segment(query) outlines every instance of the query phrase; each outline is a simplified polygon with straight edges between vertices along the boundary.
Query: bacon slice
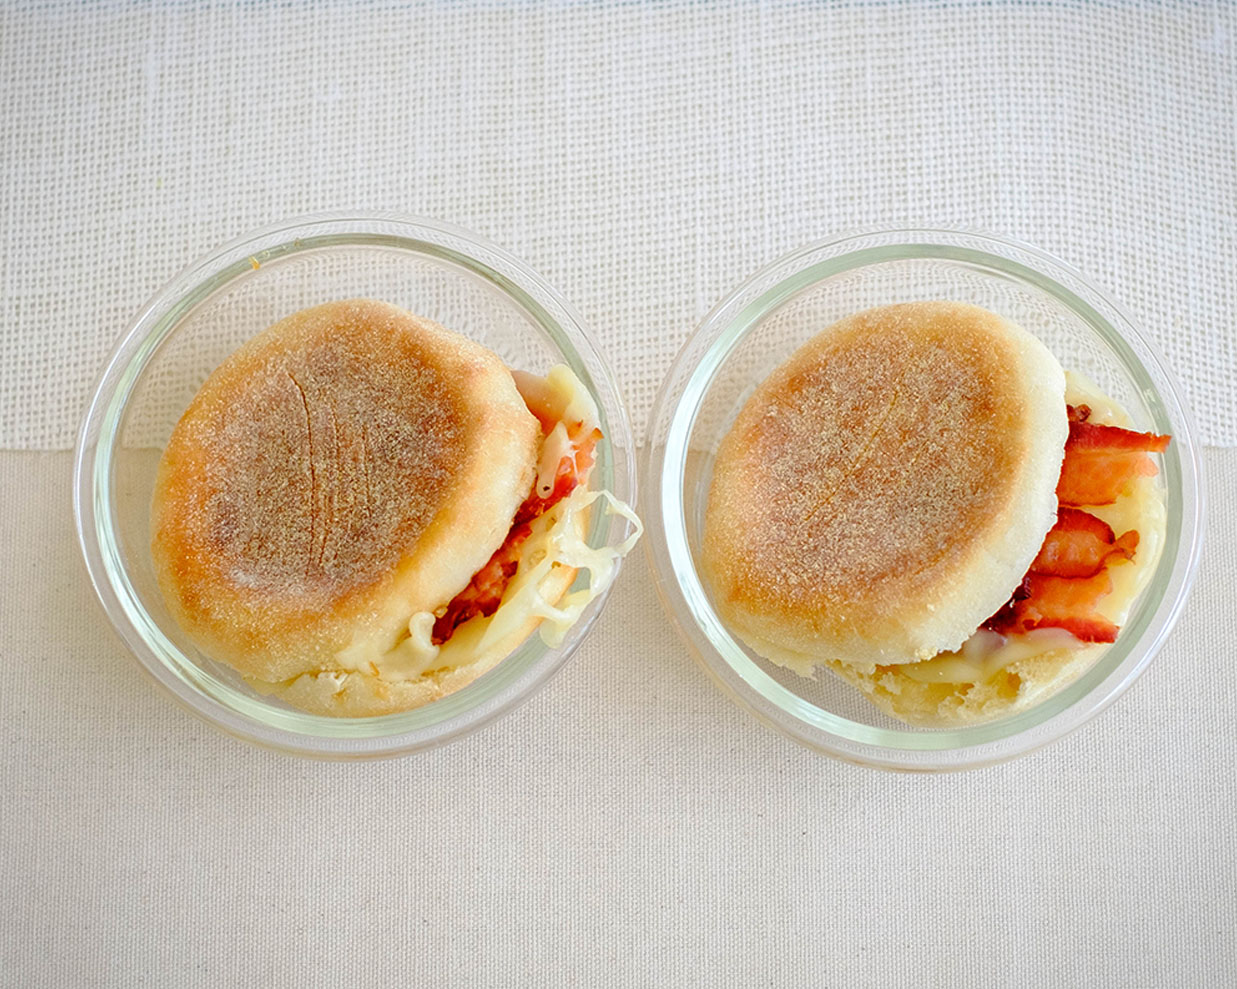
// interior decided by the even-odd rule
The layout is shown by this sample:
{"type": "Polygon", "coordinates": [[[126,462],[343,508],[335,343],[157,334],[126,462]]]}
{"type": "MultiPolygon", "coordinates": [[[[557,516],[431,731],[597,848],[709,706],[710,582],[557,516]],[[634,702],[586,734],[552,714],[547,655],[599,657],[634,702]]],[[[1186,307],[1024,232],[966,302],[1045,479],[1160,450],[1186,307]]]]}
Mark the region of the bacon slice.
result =
{"type": "Polygon", "coordinates": [[[1047,535],[1038,555],[1031,565],[1030,572],[1068,578],[1095,576],[1113,557],[1131,561],[1140,537],[1135,530],[1126,531],[1118,539],[1109,525],[1094,515],[1076,508],[1063,507],[1058,510],[1057,521],[1047,535]]]}
{"type": "Polygon", "coordinates": [[[1112,590],[1112,580],[1106,569],[1086,578],[1068,578],[1032,573],[1028,574],[1009,602],[983,626],[1004,635],[1024,633],[1040,628],[1053,627],[1065,629],[1083,642],[1103,643],[1114,642],[1119,628],[1094,610],[1098,602],[1112,590]]]}
{"type": "Polygon", "coordinates": [[[516,512],[513,525],[529,521],[543,514],[568,495],[586,478],[594,462],[595,445],[602,435],[599,429],[594,428],[585,435],[583,423],[577,422],[568,427],[567,434],[573,445],[573,453],[560,458],[550,493],[544,497],[537,496],[535,488],[516,512]]]}
{"type": "Polygon", "coordinates": [[[453,598],[445,611],[434,623],[431,638],[432,644],[439,645],[448,640],[458,626],[478,615],[489,616],[497,610],[508,583],[517,571],[521,546],[531,533],[531,528],[527,523],[513,527],[504,542],[485,565],[475,574],[467,587],[453,598]]]}
{"type": "Polygon", "coordinates": [[[551,509],[585,480],[593,464],[595,447],[602,434],[596,427],[585,434],[583,423],[577,422],[567,428],[568,437],[573,443],[573,453],[560,459],[551,491],[546,497],[536,495],[536,478],[533,483],[533,489],[516,512],[511,529],[504,542],[485,565],[475,574],[469,584],[449,602],[446,611],[436,619],[430,641],[437,646],[448,640],[456,628],[475,617],[492,615],[499,606],[507,586],[517,571],[523,542],[531,535],[531,522],[551,509]]]}
{"type": "Polygon", "coordinates": [[[1102,519],[1072,506],[1111,504],[1140,476],[1155,476],[1158,468],[1146,454],[1164,452],[1171,438],[1091,423],[1088,405],[1068,406],[1069,434],[1057,489],[1058,517],[1024,579],[1007,603],[982,626],[1008,636],[1047,627],[1064,628],[1082,642],[1105,643],[1114,642],[1119,628],[1096,611],[1098,602],[1113,589],[1108,567],[1121,560],[1132,560],[1139,542],[1139,533],[1132,529],[1118,537],[1102,519]]]}
{"type": "Polygon", "coordinates": [[[1170,436],[1136,432],[1118,427],[1094,424],[1086,420],[1090,410],[1084,406],[1077,408],[1067,407],[1070,416],[1069,435],[1065,447],[1065,456],[1057,488],[1058,501],[1065,505],[1099,505],[1114,503],[1137,476],[1154,476],[1158,472],[1155,463],[1145,454],[1163,452],[1170,440],[1170,436]]]}

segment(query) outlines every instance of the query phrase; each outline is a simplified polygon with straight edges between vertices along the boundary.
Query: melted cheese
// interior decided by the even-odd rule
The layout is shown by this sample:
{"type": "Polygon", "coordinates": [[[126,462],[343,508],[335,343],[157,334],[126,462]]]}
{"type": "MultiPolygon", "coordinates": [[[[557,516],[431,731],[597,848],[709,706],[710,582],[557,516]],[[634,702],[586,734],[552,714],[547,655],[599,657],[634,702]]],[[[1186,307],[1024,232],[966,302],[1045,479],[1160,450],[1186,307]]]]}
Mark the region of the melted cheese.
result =
{"type": "Polygon", "coordinates": [[[574,447],[569,438],[564,423],[559,421],[544,440],[540,457],[538,462],[536,479],[534,489],[537,495],[542,498],[548,497],[552,491],[560,462],[564,457],[573,455],[574,447]]]}
{"type": "Polygon", "coordinates": [[[1081,643],[1065,629],[1043,628],[1024,634],[1007,637],[985,629],[979,629],[955,652],[946,652],[924,662],[898,665],[893,668],[913,680],[928,683],[981,683],[989,680],[1010,664],[1039,655],[1047,651],[1064,648],[1077,648],[1081,643]]]}
{"type": "Polygon", "coordinates": [[[550,388],[560,399],[563,403],[560,419],[567,423],[581,422],[587,431],[599,426],[599,415],[592,396],[568,366],[559,364],[552,367],[545,379],[550,388]]]}
{"type": "Polygon", "coordinates": [[[491,618],[478,647],[484,649],[533,617],[541,619],[540,634],[546,645],[557,647],[588,604],[609,587],[617,570],[617,562],[628,553],[642,534],[643,526],[633,510],[606,490],[592,491],[579,487],[555,507],[556,519],[526,551],[516,575],[508,586],[501,605],[491,618]],[[582,537],[587,510],[598,499],[605,499],[607,515],[621,515],[632,524],[632,533],[618,546],[591,547],[582,537]],[[555,566],[588,571],[588,584],[553,602],[542,593],[542,581],[555,566]]]}
{"type": "Polygon", "coordinates": [[[543,380],[552,398],[553,409],[559,420],[544,440],[538,463],[535,490],[539,497],[547,497],[553,489],[559,464],[563,458],[574,454],[574,445],[568,435],[568,426],[581,423],[580,436],[586,436],[599,425],[598,412],[591,396],[573,372],[566,365],[555,365],[543,380]]]}

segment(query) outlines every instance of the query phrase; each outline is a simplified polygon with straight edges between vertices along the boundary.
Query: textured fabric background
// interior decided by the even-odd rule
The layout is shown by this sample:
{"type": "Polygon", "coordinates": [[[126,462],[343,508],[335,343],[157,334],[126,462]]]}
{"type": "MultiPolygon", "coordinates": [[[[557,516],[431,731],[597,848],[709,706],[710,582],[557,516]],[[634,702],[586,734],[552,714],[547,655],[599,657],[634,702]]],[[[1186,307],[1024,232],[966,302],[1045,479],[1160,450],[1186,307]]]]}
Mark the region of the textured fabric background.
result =
{"type": "Polygon", "coordinates": [[[637,553],[592,636],[564,672],[526,706],[479,735],[417,758],[357,766],[300,762],[232,742],[161,697],[110,631],[89,587],[69,522],[70,455],[66,451],[103,358],[140,304],[192,258],[253,227],[321,208],[395,209],[453,220],[505,246],[543,272],[583,313],[617,366],[639,432],[670,357],[709,306],[751,271],[798,245],[873,224],[961,225],[1025,239],[1082,268],[1136,314],[1181,377],[1208,443],[1236,447],[1237,8],[1230,4],[906,3],[514,5],[4,5],[0,12],[0,441],[0,619],[7,638],[0,665],[0,986],[544,986],[1229,986],[1237,983],[1237,687],[1227,668],[1237,649],[1237,449],[1206,450],[1213,514],[1196,592],[1170,644],[1116,707],[1053,747],[1002,767],[944,778],[883,775],[819,759],[762,728],[713,688],[672,634],[637,553]]]}
{"type": "Polygon", "coordinates": [[[18,986],[662,986],[1221,987],[1237,983],[1237,774],[1237,685],[1228,670],[1237,647],[1232,575],[1237,571],[1237,451],[1211,449],[1206,457],[1219,497],[1196,591],[1170,643],[1116,706],[1057,744],[1002,767],[941,777],[899,776],[837,764],[780,738],[733,705],[692,662],[662,613],[640,552],[631,559],[597,628],[563,672],[525,706],[482,733],[420,757],[350,766],[299,761],[237,743],[184,713],[156,689],[107,626],[87,582],[67,519],[70,454],[0,453],[0,566],[7,575],[42,574],[0,594],[8,685],[0,698],[0,984],[18,986]]]}
{"type": "Polygon", "coordinates": [[[1230,4],[908,3],[863,4],[339,5],[9,5],[0,13],[0,386],[0,447],[68,448],[87,391],[111,346],[141,303],[191,259],[246,231],[297,214],[328,208],[392,209],[452,220],[505,246],[539,270],[580,309],[616,365],[639,434],[668,361],[700,317],[738,281],[790,249],[855,228],[880,224],[966,226],[1041,245],[1087,273],[1134,313],[1182,378],[1208,443],[1237,444],[1237,328],[1237,69],[1237,8],[1230,4]]]}

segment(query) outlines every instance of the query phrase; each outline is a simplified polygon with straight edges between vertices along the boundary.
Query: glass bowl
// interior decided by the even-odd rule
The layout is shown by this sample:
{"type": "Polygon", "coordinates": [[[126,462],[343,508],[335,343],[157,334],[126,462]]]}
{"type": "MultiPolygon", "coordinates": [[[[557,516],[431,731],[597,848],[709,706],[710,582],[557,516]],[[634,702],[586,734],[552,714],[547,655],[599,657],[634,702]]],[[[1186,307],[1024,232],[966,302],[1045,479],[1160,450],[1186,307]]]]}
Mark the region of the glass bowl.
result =
{"type": "MultiPolygon", "coordinates": [[[[535,633],[490,672],[448,696],[412,711],[369,718],[334,718],[308,714],[252,691],[234,670],[199,653],[167,613],[155,580],[149,547],[150,504],[157,460],[177,420],[209,373],[238,346],[287,314],[327,301],[360,296],[378,298],[430,318],[491,348],[511,367],[542,373],[555,363],[566,363],[594,395],[605,437],[599,445],[593,483],[634,504],[636,481],[630,424],[609,367],[573,309],[534,272],[502,250],[448,224],[393,215],[328,215],[293,220],[240,238],[192,264],[143,308],[111,357],[82,423],[76,455],[74,493],[78,532],[90,577],[110,621],[147,671],[189,709],[234,736],[287,752],[331,758],[386,756],[431,747],[481,727],[529,697],[572,655],[600,611],[605,595],[593,601],[559,647],[550,649],[535,633]]],[[[587,540],[594,546],[620,543],[628,531],[624,518],[594,511],[587,540]]]]}
{"type": "Polygon", "coordinates": [[[1074,270],[1038,250],[991,236],[932,230],[894,230],[850,235],[791,254],[756,274],[713,309],[679,352],[659,392],[649,423],[644,510],[649,536],[646,543],[658,591],[675,625],[707,672],[731,697],[761,720],[808,747],[847,761],[879,768],[930,771],[974,767],[1005,760],[1052,741],[1097,714],[1129,686],[1162,646],[1183,605],[1198,562],[1203,522],[1203,492],[1196,429],[1171,374],[1128,316],[1074,270]],[[1082,372],[1126,408],[1138,429],[1173,434],[1159,474],[1168,507],[1166,540],[1157,566],[1115,643],[1078,679],[1033,707],[995,721],[953,729],[915,729],[880,712],[858,690],[823,670],[811,681],[758,657],[727,630],[714,608],[698,571],[703,516],[717,446],[754,387],[806,340],[841,317],[878,305],[933,298],[969,302],[1002,314],[1037,335],[1069,370],[1082,372]]]}

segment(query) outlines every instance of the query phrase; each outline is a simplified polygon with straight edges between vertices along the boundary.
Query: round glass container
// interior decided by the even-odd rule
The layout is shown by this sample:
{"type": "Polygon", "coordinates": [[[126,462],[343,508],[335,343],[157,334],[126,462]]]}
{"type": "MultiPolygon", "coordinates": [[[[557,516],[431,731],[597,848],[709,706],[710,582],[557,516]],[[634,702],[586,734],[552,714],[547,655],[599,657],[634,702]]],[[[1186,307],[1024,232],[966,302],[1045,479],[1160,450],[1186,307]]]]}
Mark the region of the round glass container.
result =
{"type": "MultiPolygon", "coordinates": [[[[604,604],[605,594],[592,602],[558,648],[549,648],[536,633],[491,671],[460,690],[418,709],[378,717],[336,718],[308,714],[251,690],[233,669],[198,652],[165,609],[153,570],[149,546],[150,503],[159,455],[179,417],[209,373],[240,345],[287,314],[325,302],[352,297],[374,297],[430,318],[492,349],[511,367],[543,374],[555,363],[567,364],[590,391],[598,407],[604,438],[599,444],[592,483],[633,504],[637,490],[629,420],[610,370],[577,314],[545,281],[508,253],[448,223],[383,214],[357,215],[327,214],[297,219],[244,236],[192,264],[144,306],[109,361],[82,424],[76,453],[74,499],[79,537],[92,582],[110,620],[146,670],[184,706],[230,734],[255,743],[298,754],[340,759],[393,755],[431,747],[481,727],[525,700],[565,663],[583,639],[604,604]]],[[[618,544],[628,533],[626,520],[597,510],[590,519],[589,545],[618,544]]]]}
{"type": "Polygon", "coordinates": [[[990,236],[933,230],[893,230],[851,235],[795,252],[762,270],[717,305],[682,347],[662,385],[649,422],[643,514],[649,529],[647,545],[660,597],[692,652],[722,689],[758,718],[812,749],[852,762],[881,768],[926,771],[976,767],[1011,758],[1054,740],[1100,712],[1131,684],[1162,646],[1183,606],[1199,557],[1203,523],[1203,492],[1196,430],[1171,373],[1126,313],[1075,271],[1036,249],[990,236]],[[913,728],[879,711],[855,688],[822,669],[810,680],[759,657],[731,634],[715,610],[699,568],[704,513],[717,446],[753,389],[801,344],[838,319],[873,306],[933,298],[973,303],[1005,316],[1041,338],[1066,369],[1083,373],[1128,411],[1138,429],[1173,434],[1159,475],[1167,507],[1167,532],[1160,559],[1115,643],[1079,678],[1035,706],[998,720],[954,729],[913,728]]]}

